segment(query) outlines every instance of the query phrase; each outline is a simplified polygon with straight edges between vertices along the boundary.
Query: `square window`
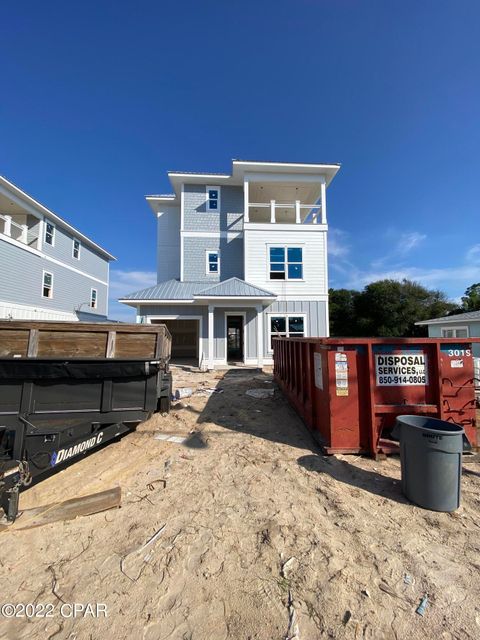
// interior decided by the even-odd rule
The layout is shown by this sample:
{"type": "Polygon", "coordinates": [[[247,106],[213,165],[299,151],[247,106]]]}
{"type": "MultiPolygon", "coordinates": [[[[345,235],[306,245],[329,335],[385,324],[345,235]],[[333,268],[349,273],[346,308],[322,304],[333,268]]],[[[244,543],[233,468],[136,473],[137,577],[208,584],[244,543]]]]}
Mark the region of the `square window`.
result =
{"type": "Polygon", "coordinates": [[[285,262],[285,249],[282,247],[271,247],[270,250],[270,262],[272,263],[285,262]]]}
{"type": "Polygon", "coordinates": [[[218,201],[216,200],[209,200],[209,209],[212,210],[217,210],[218,208],[218,201]]]}
{"type": "Polygon", "coordinates": [[[302,261],[302,248],[292,247],[288,247],[288,253],[287,251],[288,258],[288,262],[291,263],[301,263],[302,261]]]}
{"type": "Polygon", "coordinates": [[[271,329],[272,333],[281,333],[285,334],[286,330],[286,318],[284,317],[272,317],[271,320],[271,329]]]}
{"type": "Polygon", "coordinates": [[[294,263],[288,265],[288,278],[291,279],[302,279],[303,275],[303,271],[302,264],[298,264],[294,263]]]}
{"type": "Polygon", "coordinates": [[[218,190],[214,189],[209,189],[208,194],[208,198],[211,200],[218,200],[218,190]]]}
{"type": "Polygon", "coordinates": [[[288,320],[289,333],[292,334],[292,333],[299,334],[303,335],[304,331],[304,317],[289,317],[288,320]]]}

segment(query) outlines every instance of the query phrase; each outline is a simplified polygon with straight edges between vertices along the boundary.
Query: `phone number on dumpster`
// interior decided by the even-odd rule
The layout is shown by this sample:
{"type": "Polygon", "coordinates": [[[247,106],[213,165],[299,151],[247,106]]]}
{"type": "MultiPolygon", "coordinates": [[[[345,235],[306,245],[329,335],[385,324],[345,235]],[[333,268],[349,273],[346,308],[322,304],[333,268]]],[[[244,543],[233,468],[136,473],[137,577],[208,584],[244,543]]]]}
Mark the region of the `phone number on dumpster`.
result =
{"type": "Polygon", "coordinates": [[[396,354],[375,354],[375,359],[376,381],[377,386],[416,386],[428,384],[427,356],[423,353],[398,353],[396,354]]]}

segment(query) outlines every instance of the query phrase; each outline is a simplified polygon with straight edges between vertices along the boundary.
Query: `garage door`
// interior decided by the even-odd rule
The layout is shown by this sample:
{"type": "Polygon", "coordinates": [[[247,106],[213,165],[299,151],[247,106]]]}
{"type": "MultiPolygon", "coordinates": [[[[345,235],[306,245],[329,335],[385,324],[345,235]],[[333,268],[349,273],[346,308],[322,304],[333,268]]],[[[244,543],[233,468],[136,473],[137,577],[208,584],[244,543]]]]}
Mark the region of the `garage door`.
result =
{"type": "Polygon", "coordinates": [[[198,320],[158,320],[158,322],[165,324],[172,335],[172,358],[198,358],[198,320]]]}

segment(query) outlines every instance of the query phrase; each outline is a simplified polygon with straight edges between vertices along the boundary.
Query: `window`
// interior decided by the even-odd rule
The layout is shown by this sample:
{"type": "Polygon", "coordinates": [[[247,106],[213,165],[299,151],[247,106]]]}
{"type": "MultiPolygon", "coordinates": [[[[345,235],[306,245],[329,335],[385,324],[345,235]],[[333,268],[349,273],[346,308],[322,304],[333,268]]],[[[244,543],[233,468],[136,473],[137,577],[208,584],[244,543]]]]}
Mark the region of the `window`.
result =
{"type": "Polygon", "coordinates": [[[80,246],[80,241],[76,239],[73,239],[72,254],[74,259],[80,260],[80,250],[81,244],[80,246]]]}
{"type": "Polygon", "coordinates": [[[55,226],[53,223],[46,221],[45,224],[45,243],[54,246],[55,230],[55,226]]]}
{"type": "Polygon", "coordinates": [[[291,337],[303,337],[305,334],[305,315],[300,315],[289,314],[287,315],[280,315],[270,316],[269,332],[270,334],[270,350],[273,350],[273,345],[272,338],[282,336],[291,337]]]}
{"type": "Polygon", "coordinates": [[[96,309],[97,307],[97,290],[92,288],[91,290],[90,305],[91,308],[96,309]]]}
{"type": "Polygon", "coordinates": [[[206,274],[219,274],[220,270],[220,260],[218,251],[207,251],[206,256],[206,274]]]}
{"type": "Polygon", "coordinates": [[[220,187],[214,186],[206,186],[206,208],[207,212],[214,211],[220,211],[220,187]]]}
{"type": "Polygon", "coordinates": [[[270,280],[301,280],[303,277],[303,251],[301,247],[270,247],[269,251],[270,259],[270,280]]]}
{"type": "Polygon", "coordinates": [[[53,298],[53,274],[49,273],[50,272],[43,271],[42,297],[47,298],[53,298]]]}
{"type": "Polygon", "coordinates": [[[468,338],[469,334],[468,327],[464,326],[465,327],[442,327],[441,332],[443,338],[468,338]]]}

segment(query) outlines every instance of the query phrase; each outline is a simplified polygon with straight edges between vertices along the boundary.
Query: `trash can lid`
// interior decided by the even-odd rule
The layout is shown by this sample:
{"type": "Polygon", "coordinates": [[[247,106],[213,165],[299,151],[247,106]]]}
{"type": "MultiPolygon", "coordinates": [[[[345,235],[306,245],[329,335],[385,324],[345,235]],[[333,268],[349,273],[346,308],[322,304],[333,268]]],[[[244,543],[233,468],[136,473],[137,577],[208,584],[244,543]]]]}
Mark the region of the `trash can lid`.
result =
{"type": "Polygon", "coordinates": [[[437,434],[442,435],[460,435],[464,433],[464,430],[462,426],[455,423],[435,418],[417,415],[405,415],[401,416],[397,416],[396,421],[401,425],[423,430],[424,431],[433,431],[437,434]]]}

